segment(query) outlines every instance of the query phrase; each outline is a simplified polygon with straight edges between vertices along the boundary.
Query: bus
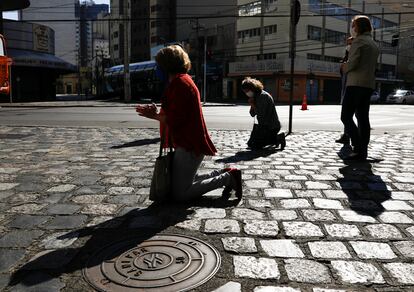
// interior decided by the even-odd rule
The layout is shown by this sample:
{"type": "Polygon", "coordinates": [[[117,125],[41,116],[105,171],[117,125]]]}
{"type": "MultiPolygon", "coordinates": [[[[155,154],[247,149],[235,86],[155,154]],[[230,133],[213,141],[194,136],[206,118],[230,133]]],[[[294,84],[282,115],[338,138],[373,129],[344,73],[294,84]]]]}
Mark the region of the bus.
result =
{"type": "Polygon", "coordinates": [[[7,55],[5,38],[0,33],[0,94],[3,95],[9,95],[10,93],[10,84],[9,65],[11,64],[11,60],[7,55]]]}
{"type": "MultiPolygon", "coordinates": [[[[156,76],[155,71],[156,65],[155,61],[143,61],[145,62],[133,63],[129,65],[130,72],[131,92],[132,99],[137,100],[151,100],[156,101],[160,100],[162,94],[164,89],[164,85],[156,76]]],[[[104,95],[111,96],[123,97],[124,93],[124,65],[118,65],[105,69],[104,75],[104,95]]]]}

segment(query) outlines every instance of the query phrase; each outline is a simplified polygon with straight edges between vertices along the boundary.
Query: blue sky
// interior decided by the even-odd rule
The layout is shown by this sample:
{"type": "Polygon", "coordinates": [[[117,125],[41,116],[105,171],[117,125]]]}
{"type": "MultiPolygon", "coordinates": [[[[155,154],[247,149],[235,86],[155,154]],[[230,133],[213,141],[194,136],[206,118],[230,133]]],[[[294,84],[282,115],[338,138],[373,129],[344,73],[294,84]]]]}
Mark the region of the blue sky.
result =
{"type": "MultiPolygon", "coordinates": [[[[13,12],[5,12],[3,13],[3,17],[7,19],[15,19],[16,21],[17,17],[17,12],[15,11],[11,11],[13,12]]],[[[108,4],[108,5],[110,4],[110,0],[95,0],[94,2],[97,4],[108,4]]]]}

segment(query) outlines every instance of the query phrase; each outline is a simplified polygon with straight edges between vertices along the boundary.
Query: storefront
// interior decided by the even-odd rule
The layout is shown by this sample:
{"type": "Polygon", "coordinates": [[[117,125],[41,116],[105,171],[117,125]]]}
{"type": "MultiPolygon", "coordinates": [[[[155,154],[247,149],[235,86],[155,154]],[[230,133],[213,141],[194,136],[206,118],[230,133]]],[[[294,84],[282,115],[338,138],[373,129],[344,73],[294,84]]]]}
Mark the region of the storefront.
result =
{"type": "Polygon", "coordinates": [[[7,51],[8,55],[13,61],[11,68],[12,97],[13,101],[54,100],[56,96],[56,80],[60,75],[75,72],[76,68],[72,65],[59,58],[54,55],[54,31],[48,27],[42,25],[8,20],[4,20],[4,33],[7,43],[7,51]]]}
{"type": "MultiPolygon", "coordinates": [[[[290,94],[290,59],[280,60],[275,60],[265,60],[253,62],[235,62],[229,64],[229,72],[228,77],[224,80],[223,95],[228,98],[239,100],[245,98],[240,88],[241,82],[246,75],[261,80],[265,88],[274,98],[277,103],[288,103],[290,94]]],[[[295,62],[294,91],[293,99],[295,103],[300,103],[306,94],[309,103],[317,104],[328,103],[339,103],[340,99],[340,85],[339,64],[297,58],[295,62]]]]}

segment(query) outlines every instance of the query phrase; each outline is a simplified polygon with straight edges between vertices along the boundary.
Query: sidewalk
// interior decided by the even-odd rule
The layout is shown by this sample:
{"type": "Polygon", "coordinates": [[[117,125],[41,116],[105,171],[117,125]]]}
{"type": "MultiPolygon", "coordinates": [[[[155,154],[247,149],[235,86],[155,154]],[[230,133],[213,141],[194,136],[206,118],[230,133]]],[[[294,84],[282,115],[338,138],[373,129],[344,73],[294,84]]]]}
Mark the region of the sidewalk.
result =
{"type": "MultiPolygon", "coordinates": [[[[244,197],[240,202],[232,198],[227,202],[220,199],[221,190],[213,191],[194,205],[172,204],[154,207],[148,199],[153,164],[158,152],[157,130],[147,129],[21,127],[0,126],[0,291],[60,291],[95,291],[84,279],[81,271],[98,250],[121,239],[139,235],[147,238],[159,234],[179,234],[196,238],[214,246],[221,256],[220,268],[213,278],[190,291],[253,291],[257,292],[274,291],[414,291],[414,149],[413,136],[404,134],[372,136],[370,147],[371,162],[346,165],[338,156],[342,146],[334,143],[337,132],[303,132],[288,137],[285,151],[271,150],[249,152],[244,148],[250,132],[244,131],[210,131],[219,155],[204,160],[201,170],[205,172],[231,165],[243,169],[244,197]]],[[[110,272],[103,270],[108,278],[100,282],[109,287],[117,281],[110,272]]],[[[114,263],[109,256],[101,265],[122,265],[122,261],[114,263]]],[[[123,289],[114,290],[109,291],[132,291],[123,289]]],[[[130,255],[123,253],[124,259],[130,255]]]]}
{"type": "MultiPolygon", "coordinates": [[[[146,101],[139,101],[125,102],[118,99],[114,99],[110,100],[62,100],[52,101],[30,102],[24,102],[4,103],[0,103],[0,108],[3,107],[5,108],[28,107],[32,108],[37,107],[37,108],[42,107],[133,107],[139,104],[143,104],[152,102],[150,100],[146,101]]],[[[208,102],[203,105],[206,106],[232,106],[237,105],[234,103],[224,103],[208,102]]]]}

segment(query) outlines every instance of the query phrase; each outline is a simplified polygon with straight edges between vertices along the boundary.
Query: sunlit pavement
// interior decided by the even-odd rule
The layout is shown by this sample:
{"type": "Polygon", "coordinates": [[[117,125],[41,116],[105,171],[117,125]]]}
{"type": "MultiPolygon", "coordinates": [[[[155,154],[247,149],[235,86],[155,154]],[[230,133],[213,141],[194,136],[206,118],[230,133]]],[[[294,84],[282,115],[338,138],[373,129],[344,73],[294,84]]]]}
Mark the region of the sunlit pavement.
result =
{"type": "Polygon", "coordinates": [[[105,245],[132,234],[184,234],[204,240],[218,250],[222,258],[220,269],[213,278],[193,291],[247,291],[414,291],[414,140],[412,135],[403,133],[374,134],[371,139],[368,162],[346,165],[339,156],[350,150],[333,143],[339,132],[325,131],[301,131],[287,137],[287,148],[283,151],[268,149],[253,153],[245,149],[249,131],[210,131],[219,152],[217,156],[205,160],[201,169],[202,173],[230,165],[242,168],[244,184],[244,198],[239,202],[232,198],[227,202],[220,199],[221,190],[214,191],[192,206],[171,204],[152,208],[148,196],[154,161],[158,151],[157,131],[153,129],[138,129],[59,127],[36,127],[0,126],[0,290],[5,287],[5,291],[94,291],[83,278],[81,271],[94,252],[105,245]]]}

